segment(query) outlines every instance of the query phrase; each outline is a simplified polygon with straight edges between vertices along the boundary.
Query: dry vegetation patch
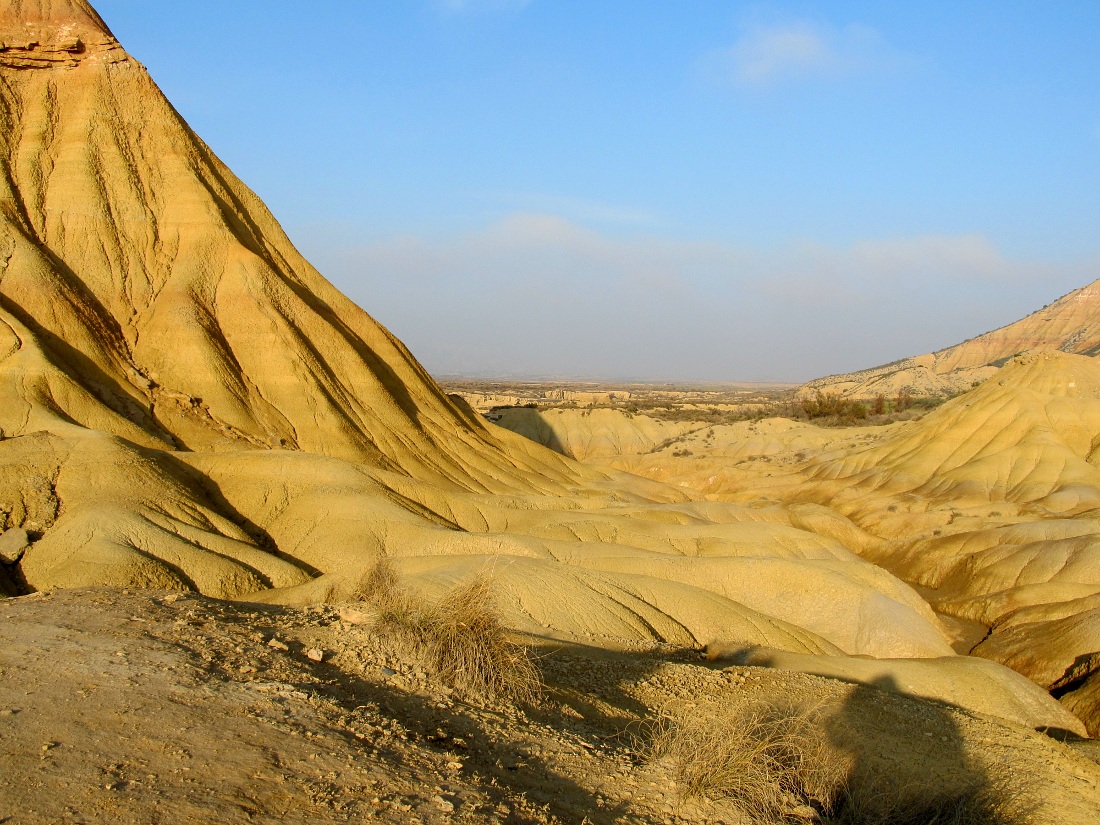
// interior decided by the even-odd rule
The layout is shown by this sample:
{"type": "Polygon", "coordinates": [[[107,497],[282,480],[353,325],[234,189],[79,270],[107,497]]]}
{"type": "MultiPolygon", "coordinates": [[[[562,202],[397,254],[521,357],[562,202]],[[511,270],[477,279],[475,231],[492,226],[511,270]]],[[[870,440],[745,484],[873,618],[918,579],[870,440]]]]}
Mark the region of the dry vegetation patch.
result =
{"type": "Polygon", "coordinates": [[[825,707],[805,708],[761,702],[691,705],[686,710],[665,716],[652,726],[648,750],[651,761],[669,764],[686,799],[730,800],[758,823],[816,822],[831,825],[1024,825],[1031,822],[1039,801],[1034,788],[1018,776],[976,777],[953,791],[930,787],[898,786],[896,777],[871,774],[861,768],[856,754],[835,740],[836,714],[825,707]]]}
{"type": "Polygon", "coordinates": [[[401,587],[392,563],[383,557],[373,566],[358,587],[358,597],[376,611],[372,629],[379,639],[395,648],[395,652],[415,659],[442,681],[471,699],[534,702],[542,692],[540,675],[526,648],[509,640],[500,614],[493,601],[490,578],[486,575],[480,575],[457,587],[434,603],[417,598],[401,587]]]}
{"type": "Polygon", "coordinates": [[[758,821],[780,822],[791,816],[811,817],[834,808],[851,766],[844,755],[832,747],[814,712],[759,703],[724,705],[705,705],[661,719],[655,726],[650,752],[654,759],[669,761],[686,797],[732,800],[758,821]]]}

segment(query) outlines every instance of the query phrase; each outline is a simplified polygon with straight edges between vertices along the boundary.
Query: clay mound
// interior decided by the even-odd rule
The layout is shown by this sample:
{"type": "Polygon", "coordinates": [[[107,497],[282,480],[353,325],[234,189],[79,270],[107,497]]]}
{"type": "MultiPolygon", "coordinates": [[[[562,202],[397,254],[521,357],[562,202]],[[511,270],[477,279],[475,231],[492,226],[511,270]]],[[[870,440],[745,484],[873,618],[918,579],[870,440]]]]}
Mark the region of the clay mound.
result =
{"type": "Polygon", "coordinates": [[[1064,706],[1082,720],[1091,736],[1100,736],[1100,609],[1100,593],[1081,598],[1021,608],[1009,614],[997,623],[988,637],[972,651],[973,655],[987,658],[1005,665],[1025,675],[1057,696],[1064,706]]]}
{"type": "Polygon", "coordinates": [[[823,390],[836,391],[853,398],[871,398],[879,394],[892,395],[903,389],[918,395],[949,395],[962,391],[987,378],[1016,355],[1028,351],[1055,351],[1092,356],[1100,353],[1100,281],[1096,281],[1064,296],[1046,307],[1014,323],[937,352],[853,373],[825,377],[805,384],[803,391],[823,390]]]}
{"type": "Polygon", "coordinates": [[[336,457],[454,489],[557,493],[584,480],[596,486],[608,475],[585,471],[507,434],[490,435],[479,418],[454,406],[397,340],[329,284],[298,254],[263,204],[227,170],[177,115],[141,66],[122,51],[94,11],[83,2],[8,3],[0,22],[0,159],[0,462],[9,469],[0,506],[3,527],[28,528],[34,540],[4,588],[112,583],[188,587],[228,596],[299,582],[317,570],[277,553],[265,529],[238,516],[217,487],[177,456],[277,449],[336,457]],[[42,57],[57,43],[64,60],[42,57]]]}
{"type": "Polygon", "coordinates": [[[1027,676],[1035,682],[1049,689],[1072,673],[1076,665],[1100,649],[1100,596],[1095,595],[1070,602],[1020,609],[999,622],[991,636],[974,649],[974,655],[997,661],[1027,676]]]}
{"type": "MultiPolygon", "coordinates": [[[[897,536],[895,541],[870,548],[868,556],[908,581],[933,589],[932,602],[941,611],[990,626],[1019,607],[1067,601],[1100,592],[1100,549],[1095,522],[1088,516],[1100,503],[1100,472],[1096,465],[1096,433],[1100,431],[1100,366],[1093,359],[1056,352],[1021,356],[979,389],[952,401],[874,447],[822,461],[812,471],[817,495],[839,503],[850,513],[882,511],[887,501],[897,511],[899,502],[947,517],[931,535],[897,536]],[[956,521],[967,510],[1011,523],[987,528],[980,517],[956,521]]],[[[878,518],[878,530],[890,520],[878,518]]]]}
{"type": "Polygon", "coordinates": [[[623,455],[636,455],[654,452],[692,432],[704,429],[698,423],[665,421],[616,409],[598,408],[585,410],[575,409],[553,409],[545,411],[519,407],[499,411],[493,415],[498,425],[555,451],[579,460],[599,459],[623,455]]]}
{"type": "Polygon", "coordinates": [[[888,493],[915,493],[929,499],[953,502],[962,507],[1000,501],[1033,505],[1051,513],[1081,512],[1100,505],[1100,472],[1094,464],[1094,433],[1100,431],[1100,366],[1093,359],[1059,353],[1041,353],[1022,356],[1006,366],[994,380],[947,404],[876,446],[822,463],[816,472],[817,479],[843,479],[846,485],[888,493]]]}

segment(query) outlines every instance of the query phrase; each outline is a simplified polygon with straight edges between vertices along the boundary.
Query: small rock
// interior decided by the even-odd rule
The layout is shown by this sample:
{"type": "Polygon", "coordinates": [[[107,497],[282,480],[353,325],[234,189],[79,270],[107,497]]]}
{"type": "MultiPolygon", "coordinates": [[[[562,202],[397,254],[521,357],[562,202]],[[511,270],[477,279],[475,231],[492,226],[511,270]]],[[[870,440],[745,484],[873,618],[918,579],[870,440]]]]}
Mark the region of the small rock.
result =
{"type": "Polygon", "coordinates": [[[443,812],[453,812],[455,808],[454,804],[440,796],[437,795],[432,798],[432,802],[443,812]]]}
{"type": "Polygon", "coordinates": [[[342,622],[349,625],[355,625],[370,624],[375,620],[375,616],[368,611],[351,608],[341,609],[338,615],[342,622]]]}
{"type": "Polygon", "coordinates": [[[0,562],[10,565],[17,564],[31,544],[29,536],[26,530],[21,528],[13,528],[0,533],[0,562]]]}
{"type": "Polygon", "coordinates": [[[315,662],[322,662],[324,658],[324,652],[320,649],[313,648],[306,650],[305,654],[308,659],[315,662]]]}
{"type": "Polygon", "coordinates": [[[397,675],[397,671],[392,669],[388,667],[381,667],[380,670],[383,676],[389,678],[397,675]]]}
{"type": "Polygon", "coordinates": [[[277,638],[272,638],[268,643],[268,647],[278,650],[285,651],[289,651],[289,646],[285,643],[277,638]]]}

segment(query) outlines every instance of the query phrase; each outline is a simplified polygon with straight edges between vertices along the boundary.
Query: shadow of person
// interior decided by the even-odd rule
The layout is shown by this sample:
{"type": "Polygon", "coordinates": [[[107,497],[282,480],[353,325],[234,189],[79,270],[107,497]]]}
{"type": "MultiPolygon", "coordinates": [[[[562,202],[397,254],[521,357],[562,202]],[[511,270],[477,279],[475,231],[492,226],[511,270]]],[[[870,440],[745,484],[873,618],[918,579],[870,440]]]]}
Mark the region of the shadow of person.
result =
{"type": "Polygon", "coordinates": [[[835,823],[875,822],[884,825],[929,825],[933,823],[1005,823],[1015,821],[1005,812],[997,785],[987,775],[982,765],[968,754],[964,734],[948,705],[904,696],[892,675],[882,675],[869,683],[855,685],[835,713],[827,715],[826,729],[833,746],[845,755],[850,764],[847,780],[824,821],[835,823]]]}

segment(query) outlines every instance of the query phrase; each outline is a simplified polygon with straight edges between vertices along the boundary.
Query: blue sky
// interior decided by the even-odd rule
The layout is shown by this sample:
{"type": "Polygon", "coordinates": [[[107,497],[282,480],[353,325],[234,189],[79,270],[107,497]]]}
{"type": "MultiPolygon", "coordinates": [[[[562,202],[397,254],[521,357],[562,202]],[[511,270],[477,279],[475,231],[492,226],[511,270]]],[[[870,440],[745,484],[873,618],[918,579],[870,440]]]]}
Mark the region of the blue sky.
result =
{"type": "Polygon", "coordinates": [[[98,0],[95,6],[201,136],[268,203],[303,252],[336,284],[391,329],[437,374],[794,381],[872,365],[946,346],[1020,317],[1100,274],[1100,2],[891,2],[740,3],[711,0],[375,0],[352,2],[98,0]]]}

